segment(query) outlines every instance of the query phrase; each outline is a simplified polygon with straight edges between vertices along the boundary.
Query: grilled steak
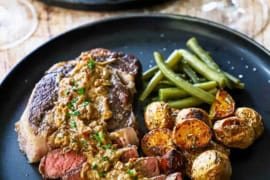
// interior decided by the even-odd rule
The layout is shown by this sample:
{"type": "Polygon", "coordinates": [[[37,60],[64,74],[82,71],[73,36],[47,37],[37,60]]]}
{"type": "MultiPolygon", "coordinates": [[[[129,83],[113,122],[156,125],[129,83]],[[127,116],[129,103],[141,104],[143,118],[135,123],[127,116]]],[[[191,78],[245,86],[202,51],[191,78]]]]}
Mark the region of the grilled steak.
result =
{"type": "Polygon", "coordinates": [[[45,179],[56,179],[62,177],[67,174],[76,174],[72,171],[75,171],[80,168],[85,161],[86,161],[86,157],[80,154],[71,151],[65,152],[64,152],[60,149],[55,149],[57,150],[50,151],[46,156],[42,158],[39,167],[39,169],[42,175],[45,179]]]}
{"type": "Polygon", "coordinates": [[[53,122],[55,117],[55,113],[53,109],[55,105],[55,101],[58,99],[59,91],[58,89],[60,81],[75,71],[74,68],[81,61],[86,60],[90,57],[100,62],[112,62],[107,65],[111,67],[111,82],[112,84],[109,88],[109,103],[112,114],[111,120],[107,121],[108,126],[107,127],[110,132],[125,127],[132,127],[137,128],[136,119],[133,112],[132,105],[133,96],[135,92],[135,79],[140,73],[140,63],[135,57],[118,52],[114,52],[104,49],[95,49],[81,54],[81,56],[76,60],[58,63],[48,70],[42,78],[36,85],[32,93],[25,110],[20,120],[16,124],[16,130],[18,133],[18,141],[21,149],[26,155],[30,163],[37,162],[48,152],[50,148],[56,148],[54,147],[49,147],[47,141],[48,136],[57,130],[57,123],[53,122]]]}

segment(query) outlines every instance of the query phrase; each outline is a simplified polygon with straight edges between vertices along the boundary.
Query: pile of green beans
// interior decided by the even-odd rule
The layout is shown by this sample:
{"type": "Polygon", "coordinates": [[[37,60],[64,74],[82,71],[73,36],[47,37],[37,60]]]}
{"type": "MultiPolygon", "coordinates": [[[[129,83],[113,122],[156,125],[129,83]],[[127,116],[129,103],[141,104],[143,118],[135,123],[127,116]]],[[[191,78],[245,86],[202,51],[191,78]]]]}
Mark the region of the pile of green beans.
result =
{"type": "Polygon", "coordinates": [[[186,44],[190,48],[192,52],[185,49],[174,50],[165,62],[161,53],[154,52],[154,58],[157,65],[149,69],[143,73],[143,79],[146,85],[144,90],[139,98],[142,101],[148,98],[152,100],[158,100],[168,102],[169,106],[173,108],[182,108],[194,106],[197,106],[204,103],[212,104],[215,99],[215,94],[218,88],[224,88],[226,87],[232,89],[234,88],[243,89],[244,85],[239,79],[225,71],[221,70],[219,66],[210,55],[210,54],[200,46],[196,38],[193,37],[188,40],[186,44]]]}

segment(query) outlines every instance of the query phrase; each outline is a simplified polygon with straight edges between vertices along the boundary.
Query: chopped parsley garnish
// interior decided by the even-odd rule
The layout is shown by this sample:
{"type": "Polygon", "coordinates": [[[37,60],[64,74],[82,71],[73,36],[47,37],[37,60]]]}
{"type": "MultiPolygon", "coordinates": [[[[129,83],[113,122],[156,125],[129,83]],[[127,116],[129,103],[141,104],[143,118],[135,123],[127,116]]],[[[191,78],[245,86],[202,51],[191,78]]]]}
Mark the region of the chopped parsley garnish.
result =
{"type": "Polygon", "coordinates": [[[68,112],[67,115],[68,117],[73,116],[79,116],[80,114],[80,112],[78,111],[74,111],[72,112],[68,112]]]}
{"type": "Polygon", "coordinates": [[[128,170],[127,169],[126,174],[133,175],[134,175],[134,171],[132,170],[128,170]]]}
{"type": "Polygon", "coordinates": [[[110,161],[109,157],[107,156],[103,156],[102,159],[104,161],[110,161]]]}
{"type": "Polygon", "coordinates": [[[78,101],[78,97],[73,98],[71,101],[72,106],[73,105],[78,101]]]}
{"type": "Polygon", "coordinates": [[[76,142],[76,139],[73,137],[71,137],[71,142],[74,143],[76,142]]]}
{"type": "Polygon", "coordinates": [[[93,164],[92,167],[92,169],[96,170],[98,168],[97,164],[93,164]]]}
{"type": "Polygon", "coordinates": [[[105,149],[111,149],[112,147],[112,145],[111,144],[107,144],[103,146],[105,149]]]}
{"type": "Polygon", "coordinates": [[[82,141],[81,139],[81,143],[82,143],[84,148],[87,148],[88,146],[88,145],[87,141],[83,139],[82,141]]]}
{"type": "Polygon", "coordinates": [[[70,103],[66,106],[68,106],[68,109],[73,109],[73,105],[70,103]]]}
{"type": "Polygon", "coordinates": [[[101,147],[99,146],[101,146],[103,141],[104,141],[104,134],[102,132],[98,132],[98,133],[93,134],[91,137],[97,141],[97,146],[101,147]]]}
{"type": "Polygon", "coordinates": [[[88,62],[88,67],[89,69],[93,69],[95,66],[95,61],[92,59],[91,58],[88,62]]]}
{"type": "Polygon", "coordinates": [[[98,173],[100,177],[105,177],[105,174],[102,172],[100,172],[98,173]]]}
{"type": "Polygon", "coordinates": [[[68,95],[70,92],[70,90],[65,90],[64,93],[66,95],[68,95]]]}
{"type": "Polygon", "coordinates": [[[72,129],[76,129],[77,127],[76,122],[73,120],[71,120],[70,123],[70,128],[72,129]]]}
{"type": "Polygon", "coordinates": [[[78,90],[77,88],[77,92],[79,95],[83,95],[85,93],[85,89],[83,88],[79,88],[78,90]]]}
{"type": "Polygon", "coordinates": [[[90,103],[88,101],[84,101],[82,104],[83,107],[84,105],[84,107],[88,105],[90,103]]]}

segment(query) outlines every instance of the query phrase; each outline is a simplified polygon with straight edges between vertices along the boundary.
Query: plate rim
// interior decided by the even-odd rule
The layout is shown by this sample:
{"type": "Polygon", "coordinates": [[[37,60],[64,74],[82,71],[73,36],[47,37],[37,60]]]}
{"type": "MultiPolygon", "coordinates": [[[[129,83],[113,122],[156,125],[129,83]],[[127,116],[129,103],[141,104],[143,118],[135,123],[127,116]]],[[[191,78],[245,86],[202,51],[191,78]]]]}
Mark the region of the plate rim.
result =
{"type": "Polygon", "coordinates": [[[84,10],[101,11],[107,11],[107,10],[111,11],[116,10],[133,9],[137,9],[140,7],[144,7],[158,4],[159,3],[165,3],[165,0],[120,0],[120,2],[114,1],[105,2],[101,3],[81,2],[76,3],[72,3],[72,1],[68,2],[58,1],[54,2],[51,0],[39,0],[39,1],[48,5],[70,9],[84,10]]]}
{"type": "Polygon", "coordinates": [[[28,53],[17,62],[13,65],[13,66],[3,77],[0,81],[0,89],[2,89],[7,82],[9,77],[26,61],[27,61],[28,57],[32,55],[32,54],[46,46],[52,42],[67,35],[67,34],[72,33],[81,29],[112,21],[116,21],[128,19],[141,18],[168,18],[170,19],[179,21],[184,20],[192,22],[201,23],[205,25],[211,26],[218,29],[229,32],[230,33],[239,37],[248,42],[259,49],[270,57],[270,48],[269,50],[261,44],[253,39],[242,33],[238,31],[221,24],[205,19],[196,17],[194,16],[175,14],[169,13],[151,13],[147,14],[143,13],[129,13],[131,14],[121,15],[117,15],[103,18],[74,27],[55,36],[50,39],[47,40],[36,47],[28,53]]]}

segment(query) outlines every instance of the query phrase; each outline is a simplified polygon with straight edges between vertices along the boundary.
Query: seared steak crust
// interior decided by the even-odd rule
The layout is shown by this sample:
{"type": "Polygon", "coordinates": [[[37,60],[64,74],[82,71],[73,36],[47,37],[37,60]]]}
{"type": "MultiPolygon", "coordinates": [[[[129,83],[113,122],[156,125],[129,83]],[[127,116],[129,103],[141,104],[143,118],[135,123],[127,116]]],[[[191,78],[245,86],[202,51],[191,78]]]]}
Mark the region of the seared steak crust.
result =
{"type": "Polygon", "coordinates": [[[71,69],[72,71],[73,65],[69,64],[68,62],[64,64],[51,71],[46,72],[44,76],[42,78],[36,85],[30,105],[29,117],[29,121],[32,126],[38,129],[39,129],[42,123],[42,118],[45,113],[49,110],[53,108],[54,104],[54,103],[57,99],[58,83],[58,78],[66,76],[71,69]]]}

